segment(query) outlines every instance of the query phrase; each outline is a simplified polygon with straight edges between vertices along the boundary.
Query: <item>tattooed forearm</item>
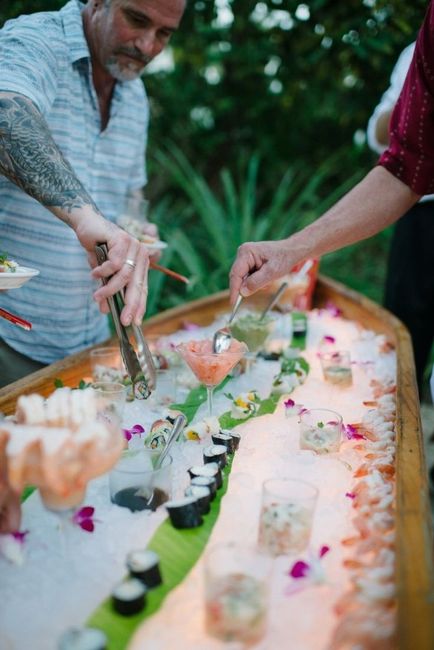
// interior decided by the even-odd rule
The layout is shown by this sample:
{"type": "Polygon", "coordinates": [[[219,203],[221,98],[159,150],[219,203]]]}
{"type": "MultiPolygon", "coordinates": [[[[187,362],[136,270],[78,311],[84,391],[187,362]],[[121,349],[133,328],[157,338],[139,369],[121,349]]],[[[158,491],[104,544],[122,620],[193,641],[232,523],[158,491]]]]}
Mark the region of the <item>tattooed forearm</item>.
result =
{"type": "Polygon", "coordinates": [[[33,103],[21,94],[0,93],[0,172],[34,198],[49,209],[57,208],[56,212],[66,223],[71,224],[70,213],[75,209],[90,205],[99,212],[88,193],[78,179],[70,165],[57,146],[43,117],[33,103]]]}

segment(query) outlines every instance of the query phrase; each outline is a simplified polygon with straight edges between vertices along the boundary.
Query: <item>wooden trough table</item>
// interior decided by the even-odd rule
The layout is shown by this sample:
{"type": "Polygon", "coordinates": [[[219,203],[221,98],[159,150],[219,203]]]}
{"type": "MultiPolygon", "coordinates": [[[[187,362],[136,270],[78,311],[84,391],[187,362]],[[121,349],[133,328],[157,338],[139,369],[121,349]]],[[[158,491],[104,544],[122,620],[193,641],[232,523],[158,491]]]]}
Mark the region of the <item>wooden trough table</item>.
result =
{"type": "MultiPolygon", "coordinates": [[[[397,488],[396,501],[397,547],[396,579],[398,590],[398,636],[397,649],[402,650],[434,650],[434,577],[433,540],[426,467],[424,453],[420,418],[419,403],[410,336],[401,322],[388,312],[368,299],[336,282],[324,277],[319,277],[312,305],[319,308],[330,301],[342,310],[343,316],[360,323],[363,327],[385,335],[396,346],[397,358],[397,407],[396,438],[397,442],[396,473],[397,488]]],[[[61,379],[66,386],[76,386],[81,378],[91,375],[89,349],[55,363],[0,390],[0,411],[6,414],[14,413],[17,399],[20,395],[36,392],[46,396],[53,392],[55,378],[61,379]]],[[[193,321],[202,326],[212,322],[219,313],[228,311],[228,292],[225,291],[166,311],[147,320],[144,327],[145,334],[167,335],[181,328],[185,321],[193,321]]],[[[254,298],[250,301],[258,303],[262,298],[254,298]]]]}

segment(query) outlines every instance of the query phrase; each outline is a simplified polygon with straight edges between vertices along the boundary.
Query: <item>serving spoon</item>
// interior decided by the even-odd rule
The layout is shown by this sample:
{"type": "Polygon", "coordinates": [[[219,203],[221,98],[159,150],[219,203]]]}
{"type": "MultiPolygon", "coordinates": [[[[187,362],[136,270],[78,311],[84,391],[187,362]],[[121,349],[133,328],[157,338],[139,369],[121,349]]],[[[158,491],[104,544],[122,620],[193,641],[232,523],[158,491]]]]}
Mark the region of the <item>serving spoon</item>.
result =
{"type": "Polygon", "coordinates": [[[288,282],[284,281],[273,295],[262,313],[259,318],[259,322],[263,320],[270,310],[276,305],[282,294],[288,286],[288,282]]]}
{"type": "Polygon", "coordinates": [[[213,337],[213,341],[212,348],[214,353],[219,354],[229,349],[231,343],[232,337],[229,327],[235,316],[239,308],[243,298],[242,294],[239,294],[233,308],[229,318],[226,326],[217,330],[213,337]]]}

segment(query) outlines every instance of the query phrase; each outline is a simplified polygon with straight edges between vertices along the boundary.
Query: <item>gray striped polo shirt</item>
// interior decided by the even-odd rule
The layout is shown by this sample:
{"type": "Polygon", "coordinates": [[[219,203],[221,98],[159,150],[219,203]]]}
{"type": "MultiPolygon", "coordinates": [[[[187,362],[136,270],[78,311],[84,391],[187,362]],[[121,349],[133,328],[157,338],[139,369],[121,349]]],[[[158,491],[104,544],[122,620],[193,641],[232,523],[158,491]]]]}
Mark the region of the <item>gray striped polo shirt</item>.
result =
{"type": "MultiPolygon", "coordinates": [[[[106,218],[113,221],[120,213],[126,193],[142,187],[146,180],[144,159],[149,111],[142,80],[116,83],[111,106],[110,120],[105,130],[101,133],[98,103],[92,80],[89,50],[83,29],[81,11],[84,5],[75,0],[70,0],[60,11],[38,13],[8,21],[0,31],[0,90],[20,93],[32,100],[44,116],[57,144],[74,169],[76,174],[106,218]]],[[[0,336],[14,349],[41,362],[50,363],[107,338],[109,334],[107,317],[101,315],[91,295],[98,285],[91,279],[86,255],[72,230],[37,202],[4,177],[0,175],[0,251],[7,251],[10,257],[22,265],[39,269],[41,274],[20,288],[0,294],[0,306],[34,323],[29,333],[0,318],[0,336]]]]}

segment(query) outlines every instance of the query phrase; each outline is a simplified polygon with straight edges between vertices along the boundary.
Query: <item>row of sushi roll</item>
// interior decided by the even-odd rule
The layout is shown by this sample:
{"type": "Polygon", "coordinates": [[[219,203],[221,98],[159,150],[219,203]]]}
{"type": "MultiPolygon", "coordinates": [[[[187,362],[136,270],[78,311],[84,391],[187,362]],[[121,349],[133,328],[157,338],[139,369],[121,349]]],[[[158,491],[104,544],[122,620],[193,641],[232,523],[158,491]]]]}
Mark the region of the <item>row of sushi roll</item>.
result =
{"type": "MultiPolygon", "coordinates": [[[[355,446],[364,457],[364,462],[354,473],[355,483],[349,495],[356,515],[352,520],[359,534],[342,542],[352,554],[343,562],[350,572],[351,589],[336,603],[336,611],[340,618],[329,647],[335,650],[356,646],[362,650],[390,650],[396,647],[396,595],[395,572],[395,452],[396,387],[394,375],[383,370],[382,374],[370,380],[374,400],[364,403],[369,409],[356,427],[358,434],[363,436],[355,446]]],[[[389,346],[383,345],[380,352],[387,354],[390,350],[389,346]]]]}
{"type": "Polygon", "coordinates": [[[228,460],[228,455],[232,455],[239,447],[241,437],[239,433],[231,430],[220,429],[211,435],[212,443],[204,448],[203,453],[204,464],[193,466],[188,470],[191,479],[190,484],[186,489],[184,498],[166,502],[165,506],[169,514],[170,520],[173,526],[178,529],[193,528],[199,526],[203,523],[203,516],[209,512],[211,503],[217,492],[223,485],[222,469],[226,467],[228,460]]]}
{"type": "Polygon", "coordinates": [[[139,613],[145,608],[147,600],[147,592],[161,585],[163,581],[160,569],[159,558],[158,554],[152,550],[148,549],[139,549],[129,552],[126,559],[126,564],[129,573],[128,578],[119,583],[114,589],[112,593],[112,605],[114,610],[122,616],[131,616],[139,613]]]}
{"type": "MultiPolygon", "coordinates": [[[[128,577],[116,585],[112,592],[112,606],[115,612],[123,616],[132,616],[140,613],[145,608],[147,601],[147,592],[161,585],[163,581],[160,569],[158,554],[151,549],[138,549],[129,552],[126,559],[126,564],[128,571],[128,577]]],[[[108,650],[108,639],[103,631],[92,627],[83,627],[68,629],[59,640],[58,650],[108,650]]]]}

